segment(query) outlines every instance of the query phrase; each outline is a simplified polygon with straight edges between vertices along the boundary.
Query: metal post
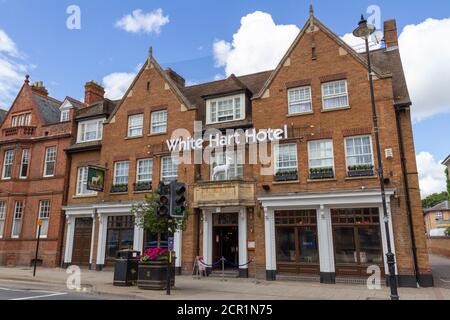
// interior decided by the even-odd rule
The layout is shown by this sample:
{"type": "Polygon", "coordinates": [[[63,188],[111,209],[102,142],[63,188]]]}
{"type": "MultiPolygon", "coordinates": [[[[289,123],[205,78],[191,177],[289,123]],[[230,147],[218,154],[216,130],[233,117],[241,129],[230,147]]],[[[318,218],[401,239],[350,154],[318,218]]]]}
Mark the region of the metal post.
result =
{"type": "Polygon", "coordinates": [[[168,219],[167,241],[167,242],[168,249],[169,251],[169,255],[168,259],[167,268],[166,287],[166,293],[167,295],[171,295],[171,267],[172,253],[170,250],[169,245],[170,231],[169,226],[172,220],[168,219]]]}
{"type": "Polygon", "coordinates": [[[387,254],[386,254],[389,273],[389,284],[391,291],[391,300],[399,300],[395,271],[395,257],[392,251],[390,239],[389,221],[386,198],[383,165],[379,135],[378,118],[377,114],[374,90],[373,79],[368,36],[365,39],[369,75],[370,89],[373,118],[374,132],[377,152],[378,168],[378,173],[380,184],[383,210],[384,212],[384,219],[385,231],[387,239],[387,254]]]}
{"type": "Polygon", "coordinates": [[[41,222],[38,222],[38,233],[36,247],[34,263],[33,273],[33,277],[37,276],[36,275],[37,262],[38,256],[39,247],[41,231],[41,222]]]}

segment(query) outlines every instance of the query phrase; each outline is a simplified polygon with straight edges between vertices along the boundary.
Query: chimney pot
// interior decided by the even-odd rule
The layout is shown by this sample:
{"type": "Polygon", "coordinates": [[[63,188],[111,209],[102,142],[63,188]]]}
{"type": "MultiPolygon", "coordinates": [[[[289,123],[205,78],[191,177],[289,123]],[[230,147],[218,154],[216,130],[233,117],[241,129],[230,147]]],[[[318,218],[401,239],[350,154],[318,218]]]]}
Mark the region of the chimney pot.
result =
{"type": "Polygon", "coordinates": [[[48,91],[44,85],[43,81],[36,81],[31,87],[33,91],[34,92],[44,96],[48,96],[48,91]]]}

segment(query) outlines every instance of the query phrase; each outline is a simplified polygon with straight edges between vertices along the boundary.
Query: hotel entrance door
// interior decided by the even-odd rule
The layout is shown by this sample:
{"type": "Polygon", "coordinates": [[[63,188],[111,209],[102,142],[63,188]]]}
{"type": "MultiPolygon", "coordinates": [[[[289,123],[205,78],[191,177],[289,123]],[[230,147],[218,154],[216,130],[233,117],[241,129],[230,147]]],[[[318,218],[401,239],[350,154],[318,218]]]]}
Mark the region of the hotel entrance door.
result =
{"type": "MultiPolygon", "coordinates": [[[[239,252],[238,241],[239,237],[238,230],[238,213],[221,213],[214,215],[213,223],[213,262],[217,261],[222,257],[233,264],[238,265],[239,261],[239,252]]],[[[231,264],[225,264],[225,268],[232,268],[231,264]]],[[[221,264],[214,267],[217,269],[223,268],[221,264]]]]}

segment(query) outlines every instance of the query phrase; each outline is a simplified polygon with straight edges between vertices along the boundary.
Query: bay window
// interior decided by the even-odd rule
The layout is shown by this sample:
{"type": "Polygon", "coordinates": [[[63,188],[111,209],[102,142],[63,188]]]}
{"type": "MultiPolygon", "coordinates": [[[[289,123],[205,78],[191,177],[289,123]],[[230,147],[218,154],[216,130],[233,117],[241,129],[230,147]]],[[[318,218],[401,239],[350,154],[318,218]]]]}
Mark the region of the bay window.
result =
{"type": "Polygon", "coordinates": [[[312,112],[311,86],[306,86],[304,87],[289,89],[288,92],[289,114],[298,114],[312,112]]]}
{"type": "Polygon", "coordinates": [[[225,122],[241,120],[245,119],[245,94],[235,95],[236,96],[224,97],[215,99],[207,100],[207,124],[211,124],[225,122]]]}
{"type": "Polygon", "coordinates": [[[211,156],[211,181],[220,181],[238,179],[243,177],[244,165],[244,156],[243,152],[231,151],[225,152],[218,152],[211,156]]]}
{"type": "Polygon", "coordinates": [[[96,119],[94,120],[86,121],[78,123],[78,135],[77,142],[80,143],[100,140],[102,139],[102,135],[103,125],[104,119],[96,119]]]}
{"type": "Polygon", "coordinates": [[[338,81],[328,82],[322,84],[323,109],[326,110],[342,108],[345,108],[349,106],[348,92],[347,87],[347,80],[340,80],[338,81]]]}

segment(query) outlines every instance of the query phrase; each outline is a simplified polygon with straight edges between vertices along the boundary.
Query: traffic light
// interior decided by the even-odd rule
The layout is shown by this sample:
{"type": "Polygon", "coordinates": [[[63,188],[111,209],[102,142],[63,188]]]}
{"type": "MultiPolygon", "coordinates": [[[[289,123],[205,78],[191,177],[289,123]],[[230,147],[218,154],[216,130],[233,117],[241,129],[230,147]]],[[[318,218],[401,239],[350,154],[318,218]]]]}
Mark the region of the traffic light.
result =
{"type": "Polygon", "coordinates": [[[168,186],[167,186],[162,183],[161,182],[157,190],[157,193],[159,196],[156,202],[158,205],[156,210],[156,214],[159,216],[167,216],[168,218],[170,211],[170,193],[169,195],[170,190],[168,186]]]}
{"type": "Polygon", "coordinates": [[[177,181],[173,181],[170,185],[170,197],[171,201],[170,210],[170,216],[176,218],[183,218],[185,214],[186,210],[186,189],[185,184],[181,183],[177,181]]]}

